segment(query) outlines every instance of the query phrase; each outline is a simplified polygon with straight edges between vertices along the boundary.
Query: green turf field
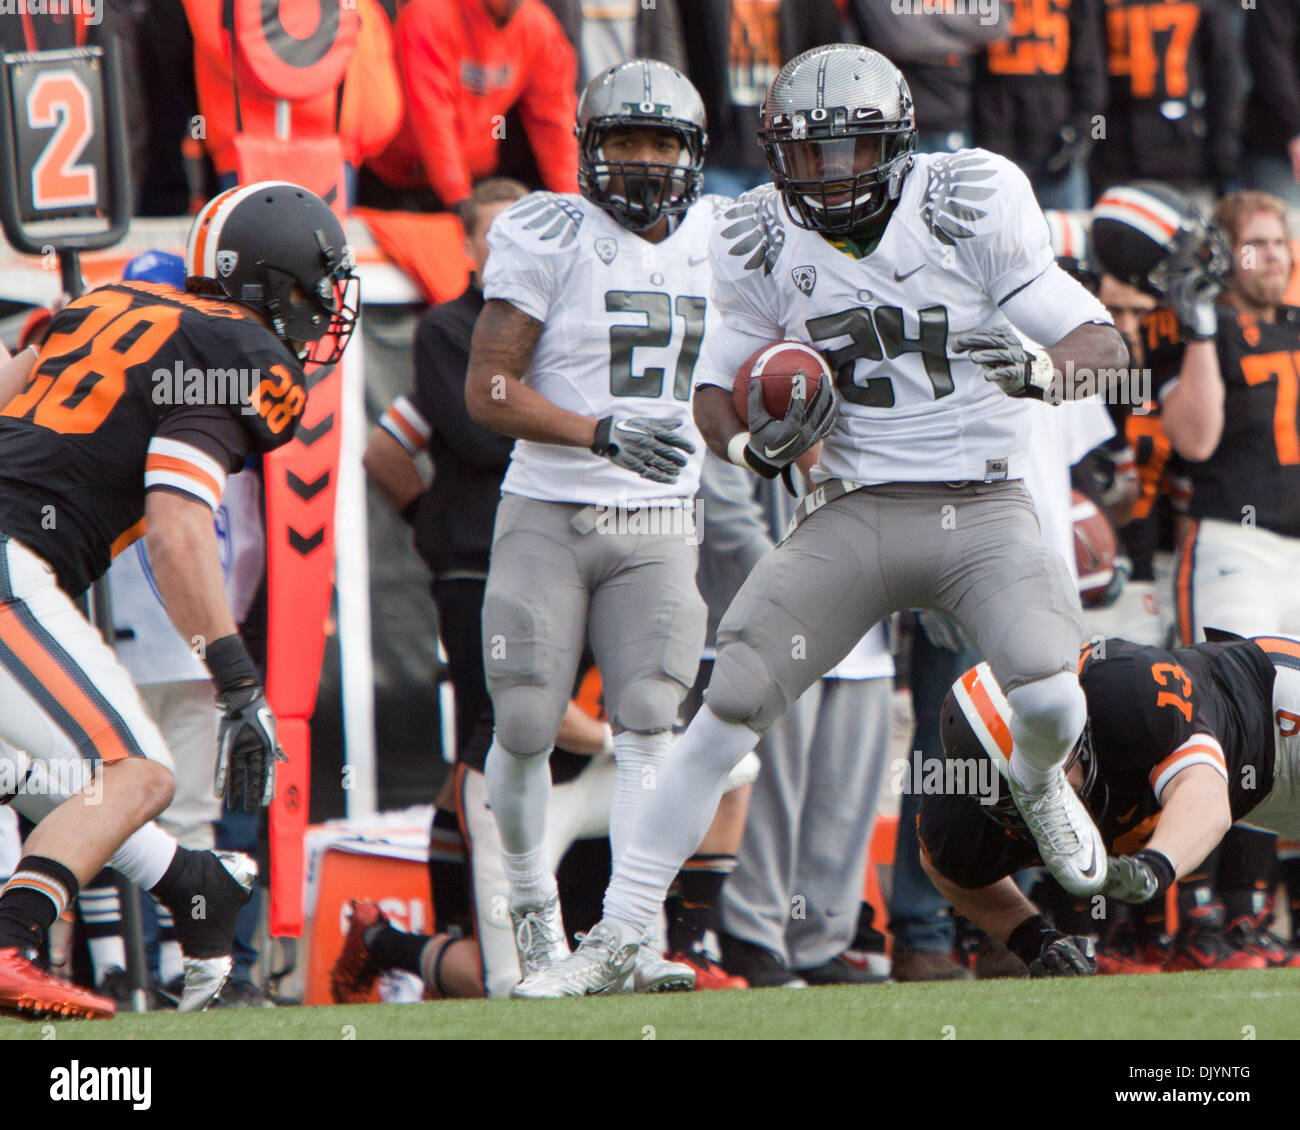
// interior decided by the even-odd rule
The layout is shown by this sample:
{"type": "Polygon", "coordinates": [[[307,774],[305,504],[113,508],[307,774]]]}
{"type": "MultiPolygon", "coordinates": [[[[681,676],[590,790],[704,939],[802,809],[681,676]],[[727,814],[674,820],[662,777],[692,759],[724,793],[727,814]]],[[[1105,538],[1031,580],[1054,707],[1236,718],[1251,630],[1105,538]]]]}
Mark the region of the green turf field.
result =
{"type": "Polygon", "coordinates": [[[58,1023],[0,1020],[0,1039],[349,1039],[720,1039],[988,1039],[1083,1038],[1242,1040],[1252,1034],[1258,1039],[1300,1039],[1300,970],[1095,978],[1087,980],[1014,981],[682,994],[666,996],[628,996],[547,1002],[458,1001],[405,1005],[229,1010],[189,1016],[166,1013],[120,1016],[110,1021],[58,1023]]]}

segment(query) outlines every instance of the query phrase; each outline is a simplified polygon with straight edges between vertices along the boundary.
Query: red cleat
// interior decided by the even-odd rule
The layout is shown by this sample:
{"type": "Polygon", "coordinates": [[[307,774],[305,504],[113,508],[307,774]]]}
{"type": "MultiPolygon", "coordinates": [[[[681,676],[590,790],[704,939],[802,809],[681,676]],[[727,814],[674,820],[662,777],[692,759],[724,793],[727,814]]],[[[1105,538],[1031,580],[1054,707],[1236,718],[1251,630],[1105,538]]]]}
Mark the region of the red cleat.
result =
{"type": "Polygon", "coordinates": [[[11,1010],[30,1017],[105,1019],[114,1016],[117,1007],[114,1001],[82,989],[67,981],[41,970],[15,947],[0,949],[0,1009],[11,1010]]]}
{"type": "Polygon", "coordinates": [[[1209,970],[1259,970],[1269,967],[1263,955],[1235,949],[1229,944],[1221,926],[1207,924],[1195,926],[1180,932],[1171,949],[1166,970],[1170,972],[1209,970]]]}
{"type": "Polygon", "coordinates": [[[388,920],[375,902],[368,900],[352,900],[350,925],[340,954],[330,972],[331,995],[336,1003],[345,1004],[366,1003],[381,971],[373,963],[364,939],[365,932],[373,925],[388,925],[388,920]]]}
{"type": "Polygon", "coordinates": [[[705,953],[693,950],[689,953],[676,952],[669,955],[668,960],[675,963],[680,963],[690,966],[696,973],[695,990],[721,990],[746,989],[750,986],[744,977],[730,974],[705,953]]]}
{"type": "Polygon", "coordinates": [[[1236,920],[1227,927],[1226,935],[1229,945],[1238,951],[1263,957],[1268,968],[1300,968],[1300,951],[1276,936],[1263,925],[1263,914],[1257,919],[1245,917],[1236,920]]]}
{"type": "Polygon", "coordinates": [[[1097,974],[1102,975],[1123,975],[1156,974],[1164,971],[1164,965],[1141,960],[1138,955],[1107,947],[1099,946],[1097,950],[1097,974]]]}

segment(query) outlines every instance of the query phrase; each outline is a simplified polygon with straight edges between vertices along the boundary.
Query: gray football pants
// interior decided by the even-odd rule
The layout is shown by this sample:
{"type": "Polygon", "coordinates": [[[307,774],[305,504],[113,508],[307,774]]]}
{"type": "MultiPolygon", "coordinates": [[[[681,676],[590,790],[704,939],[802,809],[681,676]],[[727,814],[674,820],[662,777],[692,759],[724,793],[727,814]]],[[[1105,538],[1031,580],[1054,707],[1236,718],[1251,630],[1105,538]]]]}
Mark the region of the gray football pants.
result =
{"type": "Polygon", "coordinates": [[[818,508],[782,543],[759,562],[728,609],[718,630],[718,657],[705,700],[719,718],[764,732],[819,678],[846,655],[868,629],[894,611],[926,607],[949,614],[986,657],[1005,692],[1074,668],[1083,636],[1082,618],[1064,561],[1044,546],[1032,502],[1022,481],[992,483],[894,483],[862,488],[818,508]]]}
{"type": "Polygon", "coordinates": [[[623,532],[612,516],[591,506],[545,502],[504,493],[498,510],[482,617],[484,666],[498,742],[515,757],[530,757],[550,750],[571,696],[585,642],[589,640],[602,681],[606,713],[616,731],[656,732],[672,728],[683,697],[694,681],[704,640],[706,612],[696,586],[697,551],[693,529],[670,532],[623,532]]]}
{"type": "Polygon", "coordinates": [[[854,938],[863,893],[868,846],[877,802],[886,770],[892,678],[820,680],[803,694],[788,712],[766,732],[760,745],[763,766],[751,796],[749,813],[735,869],[722,890],[723,922],[728,933],[779,954],[792,969],[816,968],[846,950],[854,938]]]}

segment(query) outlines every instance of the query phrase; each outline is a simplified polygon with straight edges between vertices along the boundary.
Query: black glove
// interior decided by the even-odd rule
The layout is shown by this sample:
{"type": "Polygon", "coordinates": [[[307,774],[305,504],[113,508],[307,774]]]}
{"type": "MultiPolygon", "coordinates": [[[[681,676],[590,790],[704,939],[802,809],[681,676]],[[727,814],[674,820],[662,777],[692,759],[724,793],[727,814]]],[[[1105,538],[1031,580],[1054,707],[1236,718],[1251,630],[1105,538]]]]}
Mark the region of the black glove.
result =
{"type": "Polygon", "coordinates": [[[773,478],[823,438],[833,426],[837,409],[837,403],[831,382],[822,378],[811,398],[801,399],[792,398],[784,418],[778,419],[769,414],[764,403],[762,382],[751,381],[748,396],[748,425],[750,436],[744,455],[746,463],[757,473],[766,478],[773,478]]]}
{"type": "Polygon", "coordinates": [[[1059,401],[1061,392],[1056,386],[1055,371],[1045,353],[1031,354],[1024,346],[1018,335],[1007,325],[968,333],[956,341],[954,347],[957,352],[969,351],[970,360],[983,369],[985,379],[995,383],[1010,397],[1039,399],[1052,403],[1059,401]]]}
{"type": "Polygon", "coordinates": [[[224,796],[231,811],[253,812],[270,804],[275,792],[275,762],[288,759],[278,744],[275,718],[267,702],[263,688],[256,684],[223,692],[217,696],[216,705],[222,713],[218,737],[218,756],[214,788],[214,796],[224,796]]]}
{"type": "Polygon", "coordinates": [[[667,484],[674,484],[687,461],[686,454],[694,453],[694,445],[684,438],[673,434],[680,426],[680,421],[669,422],[639,417],[617,420],[610,415],[599,420],[591,448],[592,452],[651,481],[667,484]]]}
{"type": "Polygon", "coordinates": [[[1092,939],[1084,936],[1068,936],[1058,935],[1054,938],[1046,939],[1037,958],[1028,964],[1031,977],[1086,976],[1095,974],[1097,970],[1095,943],[1092,939]]]}
{"type": "Polygon", "coordinates": [[[1165,301],[1173,311],[1179,324],[1181,340],[1188,342],[1213,340],[1217,333],[1217,318],[1215,303],[1223,288],[1222,282],[1211,276],[1197,263],[1170,271],[1165,285],[1165,301]]]}

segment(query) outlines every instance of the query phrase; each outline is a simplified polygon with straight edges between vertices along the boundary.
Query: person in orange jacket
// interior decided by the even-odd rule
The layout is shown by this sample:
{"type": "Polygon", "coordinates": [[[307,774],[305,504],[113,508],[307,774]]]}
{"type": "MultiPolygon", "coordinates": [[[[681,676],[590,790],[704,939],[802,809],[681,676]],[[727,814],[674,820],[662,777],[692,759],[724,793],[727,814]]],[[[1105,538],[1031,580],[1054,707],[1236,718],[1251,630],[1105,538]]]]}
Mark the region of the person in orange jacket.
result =
{"type": "MultiPolygon", "coordinates": [[[[336,114],[344,162],[353,171],[368,157],[383,150],[401,125],[403,98],[389,21],[378,0],[355,0],[360,22],[357,40],[344,77],[341,114],[334,90],[292,105],[292,136],[325,136],[335,132],[336,114]]],[[[206,144],[222,188],[236,184],[235,104],[230,40],[221,20],[222,0],[183,0],[195,41],[195,76],[206,144]]],[[[239,109],[244,133],[267,136],[274,135],[274,100],[242,86],[239,91],[239,109]]]]}
{"type": "Polygon", "coordinates": [[[576,56],[558,21],[540,0],[409,0],[398,14],[395,35],[407,108],[401,129],[386,151],[367,165],[391,189],[431,188],[445,208],[454,209],[469,197],[474,182],[496,172],[507,112],[517,105],[544,186],[556,192],[577,192],[577,143],[574,135],[576,56]]]}

